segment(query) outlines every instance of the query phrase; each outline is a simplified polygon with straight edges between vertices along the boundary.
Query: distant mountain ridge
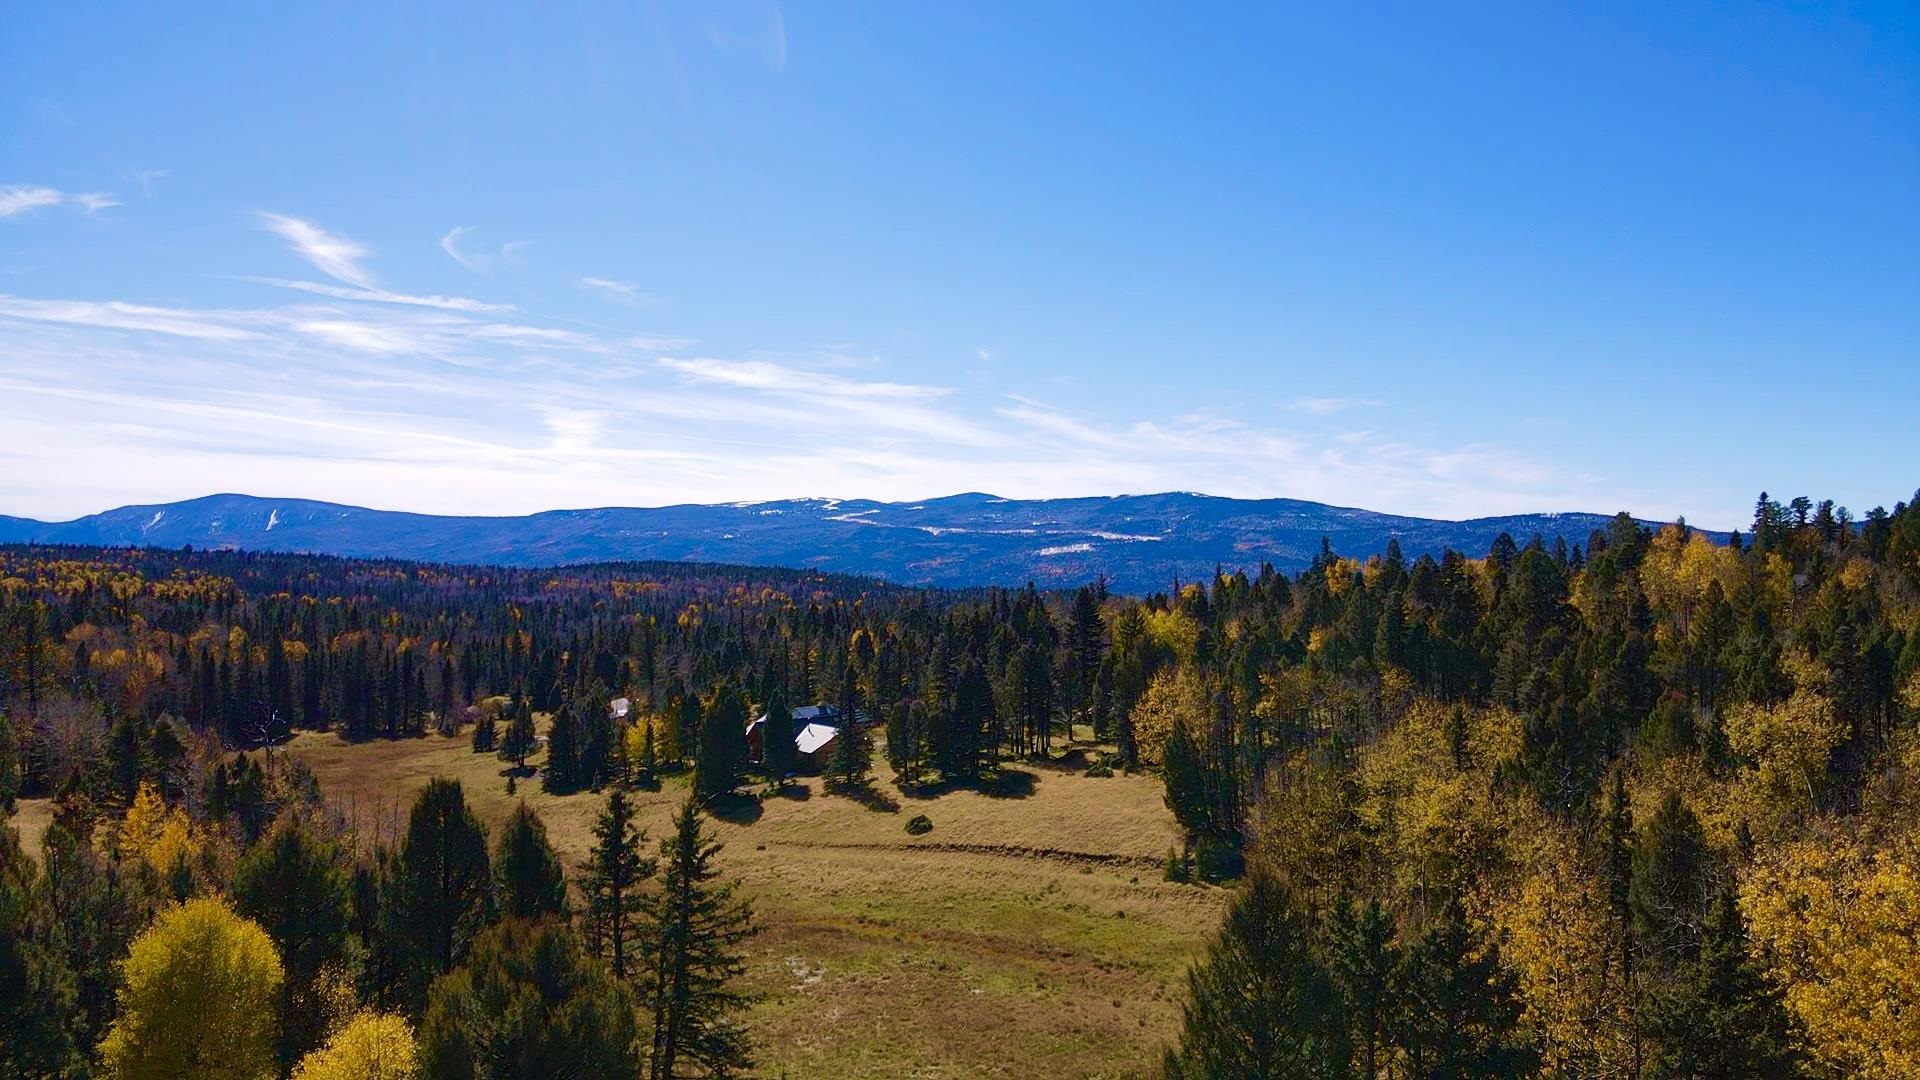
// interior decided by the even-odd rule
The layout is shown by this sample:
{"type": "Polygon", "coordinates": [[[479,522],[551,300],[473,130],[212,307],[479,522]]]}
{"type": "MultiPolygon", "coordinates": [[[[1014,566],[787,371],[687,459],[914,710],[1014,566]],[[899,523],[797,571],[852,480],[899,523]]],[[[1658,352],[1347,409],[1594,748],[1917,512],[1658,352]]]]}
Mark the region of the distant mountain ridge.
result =
{"type": "Polygon", "coordinates": [[[1043,586],[1078,584],[1105,573],[1114,589],[1138,594],[1211,574],[1216,567],[1256,570],[1264,561],[1291,572],[1309,564],[1325,536],[1339,553],[1364,559],[1396,537],[1408,560],[1449,548],[1481,556],[1502,531],[1524,544],[1534,535],[1581,544],[1611,516],[1591,513],[1527,514],[1454,521],[1401,516],[1290,499],[1243,500],[1186,493],[1018,501],[971,492],[914,503],[824,499],[550,511],[515,517],[444,516],[377,510],[317,501],[220,494],[174,503],[124,507],[62,523],[0,516],[0,542],[240,549],[520,566],[649,559],[796,567],[879,577],[902,584],[958,587],[1035,581],[1043,586]]]}

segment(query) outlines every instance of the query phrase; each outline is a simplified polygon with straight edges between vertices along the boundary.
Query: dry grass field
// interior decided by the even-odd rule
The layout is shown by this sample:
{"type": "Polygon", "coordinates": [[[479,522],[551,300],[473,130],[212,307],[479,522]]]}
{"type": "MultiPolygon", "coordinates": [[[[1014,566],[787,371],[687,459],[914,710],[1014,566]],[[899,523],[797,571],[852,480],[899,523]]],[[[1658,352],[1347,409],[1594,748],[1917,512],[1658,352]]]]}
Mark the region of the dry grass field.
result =
{"type": "MultiPolygon", "coordinates": [[[[961,789],[922,799],[900,793],[877,767],[876,789],[897,808],[876,808],[825,792],[817,778],[739,805],[713,827],[726,846],[719,861],[753,905],[761,932],[750,945],[749,982],[758,999],[749,1016],[763,1075],[805,1077],[1139,1076],[1156,1071],[1161,1047],[1176,1034],[1186,965],[1217,924],[1224,892],[1162,882],[1162,862],[1176,835],[1156,778],[1142,776],[1086,777],[1071,755],[1060,766],[1014,765],[993,794],[961,789]],[[910,836],[904,822],[922,812],[935,823],[931,834],[910,836]]],[[[550,796],[525,777],[510,798],[500,761],[472,753],[463,737],[348,744],[329,734],[303,733],[286,750],[311,765],[328,797],[369,836],[394,834],[415,791],[434,775],[460,779],[477,813],[492,827],[522,797],[540,813],[569,868],[583,859],[602,795],[550,796]]],[[[687,787],[682,777],[636,795],[642,823],[658,838],[687,787]]],[[[45,827],[45,804],[26,804],[17,822],[31,847],[45,827]]]]}

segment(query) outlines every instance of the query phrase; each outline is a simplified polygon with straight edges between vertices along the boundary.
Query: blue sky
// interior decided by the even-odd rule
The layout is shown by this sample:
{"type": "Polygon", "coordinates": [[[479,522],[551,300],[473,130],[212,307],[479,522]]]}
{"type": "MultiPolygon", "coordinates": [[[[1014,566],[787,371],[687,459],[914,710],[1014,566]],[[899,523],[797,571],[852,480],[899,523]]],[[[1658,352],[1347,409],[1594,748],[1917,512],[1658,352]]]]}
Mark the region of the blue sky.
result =
{"type": "Polygon", "coordinates": [[[445,512],[819,496],[915,499],[967,489],[1033,497],[1190,489],[1240,496],[1282,495],[1434,516],[1620,507],[1722,527],[1743,524],[1759,489],[1889,506],[1920,482],[1920,16],[1911,5],[1323,5],[759,4],[559,5],[513,15],[431,5],[35,6],[11,11],[0,55],[0,512],[52,518],[226,490],[445,512]]]}

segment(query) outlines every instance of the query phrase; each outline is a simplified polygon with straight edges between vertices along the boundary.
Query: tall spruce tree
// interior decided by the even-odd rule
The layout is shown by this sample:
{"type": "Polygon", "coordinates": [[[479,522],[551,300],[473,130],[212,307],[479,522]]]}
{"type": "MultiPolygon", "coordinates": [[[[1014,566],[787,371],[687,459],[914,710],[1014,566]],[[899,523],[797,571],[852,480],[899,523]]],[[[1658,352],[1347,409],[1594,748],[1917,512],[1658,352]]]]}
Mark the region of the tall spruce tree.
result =
{"type": "Polygon", "coordinates": [[[562,702],[550,719],[548,734],[548,761],[542,776],[543,789],[552,793],[569,793],[583,786],[582,767],[582,736],[581,723],[571,699],[562,702]]]}
{"type": "Polygon", "coordinates": [[[1804,1075],[1803,1036],[1785,1006],[1782,992],[1751,960],[1744,923],[1732,893],[1723,893],[1716,903],[1697,956],[1655,986],[1640,1011],[1639,1020],[1648,1044],[1648,1075],[1706,1080],[1785,1080],[1804,1075]]]}
{"type": "Polygon", "coordinates": [[[493,859],[495,903],[500,916],[533,920],[545,917],[565,918],[568,914],[568,901],[565,877],[560,861],[549,841],[545,824],[523,800],[518,802],[502,828],[493,859]]]}
{"type": "Polygon", "coordinates": [[[1303,1080],[1332,1080],[1346,1076],[1351,1047],[1335,987],[1312,951],[1310,929],[1283,887],[1270,875],[1256,872],[1233,903],[1205,958],[1190,971],[1179,1047],[1168,1052],[1162,1065],[1168,1080],[1209,1080],[1216,1077],[1299,1078],[1303,1080]]]}
{"type": "Polygon", "coordinates": [[[1458,899],[1448,900],[1438,921],[1407,950],[1401,981],[1402,1005],[1396,1038],[1415,1076],[1494,1078],[1531,1077],[1540,1066],[1540,1053],[1520,1024],[1523,1008],[1515,975],[1501,963],[1498,945],[1470,924],[1458,899]]]}
{"type": "Polygon", "coordinates": [[[752,1067],[750,1048],[737,1016],[749,999],[732,985],[746,969],[739,950],[754,930],[749,907],[734,897],[734,885],[720,882],[713,861],[722,846],[704,833],[697,804],[691,798],[679,808],[671,835],[660,843],[660,888],[645,897],[641,938],[645,952],[639,980],[644,1006],[650,1010],[653,1020],[649,1077],[660,1080],[681,1076],[737,1076],[752,1067]]]}
{"type": "Polygon", "coordinates": [[[607,961],[616,977],[626,979],[633,970],[637,928],[643,907],[642,884],[656,872],[656,862],[642,853],[645,836],[634,823],[632,804],[625,791],[616,787],[611,791],[593,830],[595,842],[578,883],[586,902],[582,920],[586,944],[590,953],[607,961]]]}
{"type": "Polygon", "coordinates": [[[717,689],[707,707],[701,725],[696,763],[695,788],[703,801],[733,791],[741,777],[746,756],[745,739],[746,703],[738,688],[727,682],[717,689]]]}
{"type": "Polygon", "coordinates": [[[501,742],[499,754],[502,759],[514,762],[517,769],[524,771],[526,767],[526,760],[535,747],[535,731],[531,708],[521,696],[516,694],[510,707],[509,722],[501,742]]]}
{"type": "Polygon", "coordinates": [[[431,980],[452,970],[462,962],[475,936],[492,920],[491,872],[485,831],[467,804],[459,781],[434,779],[423,789],[411,808],[407,831],[398,852],[381,906],[384,936],[396,950],[406,973],[408,999],[416,1016],[431,980]]]}
{"type": "Polygon", "coordinates": [[[795,771],[798,765],[792,714],[786,703],[785,696],[777,690],[769,696],[760,730],[763,767],[769,779],[781,784],[787,775],[795,771]]]}
{"type": "Polygon", "coordinates": [[[0,1077],[55,1077],[83,1075],[83,1061],[69,1029],[77,1009],[77,988],[62,948],[59,922],[38,879],[38,868],[22,849],[14,826],[0,821],[0,1077]]]}

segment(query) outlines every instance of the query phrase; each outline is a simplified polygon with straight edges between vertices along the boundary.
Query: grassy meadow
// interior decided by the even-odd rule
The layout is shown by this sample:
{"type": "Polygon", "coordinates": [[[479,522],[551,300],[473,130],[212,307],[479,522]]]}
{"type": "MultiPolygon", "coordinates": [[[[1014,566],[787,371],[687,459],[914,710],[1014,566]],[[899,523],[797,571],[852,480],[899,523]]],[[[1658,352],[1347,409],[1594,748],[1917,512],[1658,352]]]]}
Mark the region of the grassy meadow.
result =
{"type": "MultiPolygon", "coordinates": [[[[724,845],[720,864],[752,903],[761,932],[748,946],[749,988],[759,996],[749,1016],[762,1075],[861,1077],[1138,1076],[1155,1072],[1161,1048],[1176,1035],[1186,964],[1211,934],[1226,898],[1221,890],[1163,883],[1162,861],[1177,835],[1156,777],[1087,777],[1079,751],[1053,764],[1011,763],[992,791],[956,790],[918,798],[895,789],[883,764],[875,770],[878,798],[865,803],[826,793],[819,778],[803,778],[780,793],[737,801],[713,826],[724,845]],[[929,834],[909,836],[904,822],[922,812],[935,823],[929,834]]],[[[510,797],[502,762],[471,751],[465,737],[348,743],[331,734],[301,733],[283,750],[311,766],[329,800],[369,839],[396,836],[414,793],[435,775],[461,779],[470,803],[491,830],[521,797],[539,812],[569,869],[583,860],[603,796],[588,792],[556,798],[524,776],[510,797]]],[[[657,839],[688,787],[684,775],[634,793],[642,825],[657,839]]],[[[37,846],[49,812],[45,800],[27,800],[15,820],[31,850],[37,846]]]]}

